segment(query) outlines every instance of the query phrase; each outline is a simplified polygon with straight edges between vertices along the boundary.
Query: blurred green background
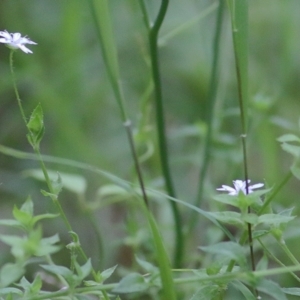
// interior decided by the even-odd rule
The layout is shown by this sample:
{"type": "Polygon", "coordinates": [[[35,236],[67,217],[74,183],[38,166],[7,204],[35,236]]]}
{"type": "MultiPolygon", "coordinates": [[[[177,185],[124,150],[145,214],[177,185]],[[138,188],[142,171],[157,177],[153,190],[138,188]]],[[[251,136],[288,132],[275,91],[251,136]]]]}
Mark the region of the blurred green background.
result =
{"type": "MultiPolygon", "coordinates": [[[[136,181],[127,139],[105,70],[98,40],[87,0],[1,0],[0,5],[0,30],[19,32],[37,42],[38,46],[29,46],[34,53],[26,55],[20,51],[14,55],[15,70],[21,97],[27,117],[40,101],[44,110],[46,131],[41,148],[43,154],[72,159],[101,168],[129,181],[136,181]]],[[[288,171],[292,158],[282,151],[276,138],[285,133],[298,133],[299,108],[300,44],[299,34],[300,22],[299,16],[300,4],[299,0],[249,0],[249,175],[253,183],[264,182],[270,186],[277,184],[288,171]]],[[[160,33],[160,62],[171,169],[178,196],[182,200],[193,203],[196,197],[206,124],[207,94],[211,70],[212,50],[216,13],[216,2],[207,0],[171,0],[167,16],[160,33]]],[[[162,181],[158,157],[147,36],[137,0],[118,1],[112,0],[109,3],[123,86],[127,109],[134,125],[136,141],[140,156],[150,150],[150,156],[142,163],[147,186],[162,189],[162,181]]],[[[109,267],[117,263],[129,267],[132,262],[132,245],[143,245],[147,252],[146,233],[130,222],[133,213],[138,221],[138,212],[128,208],[122,201],[122,195],[113,196],[116,203],[94,210],[94,215],[103,239],[105,259],[100,259],[97,237],[89,215],[83,209],[81,201],[102,203],[97,194],[97,190],[110,182],[91,172],[57,164],[46,164],[50,169],[80,175],[87,183],[87,187],[81,195],[65,190],[59,198],[88,255],[93,257],[95,263],[102,267],[109,267]]],[[[233,179],[243,179],[241,142],[239,136],[241,132],[237,96],[236,80],[229,15],[226,10],[222,31],[219,82],[214,118],[213,145],[210,153],[212,160],[209,169],[202,208],[210,210],[217,207],[211,200],[211,196],[221,184],[230,185],[233,179]]],[[[21,160],[0,154],[0,218],[9,218],[14,204],[20,205],[29,194],[33,197],[37,212],[53,212],[52,203],[40,194],[40,189],[45,187],[42,183],[23,175],[25,170],[39,167],[35,161],[21,160]]],[[[13,91],[9,68],[9,49],[0,45],[0,144],[23,151],[32,152],[25,137],[26,133],[13,91]]],[[[296,207],[294,214],[299,214],[298,196],[300,191],[298,181],[292,178],[276,199],[276,207],[296,207]]],[[[168,206],[158,204],[160,208],[157,218],[162,222],[167,240],[171,237],[171,219],[168,206]]],[[[196,256],[198,246],[214,240],[209,231],[205,232],[197,230],[189,250],[196,256]]],[[[60,220],[46,222],[44,229],[49,235],[58,231],[62,240],[68,241],[69,237],[60,220]]],[[[148,8],[154,19],[160,1],[149,1],[148,8]]],[[[185,223],[189,215],[188,209],[180,207],[185,223]]],[[[289,232],[291,246],[296,245],[293,232],[289,232]]],[[[8,260],[9,255],[1,251],[0,261],[8,260]]],[[[56,258],[67,264],[67,254],[56,258]]]]}

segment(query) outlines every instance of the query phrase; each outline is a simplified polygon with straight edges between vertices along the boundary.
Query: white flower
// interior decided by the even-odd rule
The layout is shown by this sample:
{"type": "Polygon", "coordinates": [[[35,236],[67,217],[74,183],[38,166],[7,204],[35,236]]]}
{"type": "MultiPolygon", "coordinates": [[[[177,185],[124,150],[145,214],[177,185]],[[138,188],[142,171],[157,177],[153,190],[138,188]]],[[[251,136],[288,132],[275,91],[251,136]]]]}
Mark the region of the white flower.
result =
{"type": "MultiPolygon", "coordinates": [[[[234,195],[238,195],[240,191],[242,192],[246,195],[247,194],[246,187],[246,181],[238,180],[234,180],[236,181],[233,181],[234,188],[226,185],[222,185],[222,187],[217,189],[219,191],[225,191],[229,193],[227,194],[234,196],[234,195]]],[[[253,184],[252,186],[248,185],[248,191],[249,194],[253,192],[254,189],[260,188],[264,186],[264,184],[263,183],[253,184]]],[[[250,183],[250,180],[248,180],[248,184],[250,183]]]]}
{"type": "Polygon", "coordinates": [[[33,52],[24,45],[26,44],[31,44],[35,45],[38,44],[34,42],[25,36],[26,37],[22,37],[20,33],[9,33],[5,30],[6,31],[0,31],[0,43],[4,43],[5,44],[11,49],[20,49],[24,52],[27,53],[31,53],[33,52]]]}

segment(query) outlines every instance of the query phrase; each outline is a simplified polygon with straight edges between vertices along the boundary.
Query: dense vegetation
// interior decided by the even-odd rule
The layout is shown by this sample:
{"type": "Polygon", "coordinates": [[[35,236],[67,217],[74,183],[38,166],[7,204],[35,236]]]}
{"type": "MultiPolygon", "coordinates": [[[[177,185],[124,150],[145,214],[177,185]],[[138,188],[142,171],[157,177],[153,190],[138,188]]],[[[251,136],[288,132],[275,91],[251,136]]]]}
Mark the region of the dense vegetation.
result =
{"type": "Polygon", "coordinates": [[[214,0],[159,1],[129,0],[74,0],[70,1],[48,0],[0,1],[0,126],[0,217],[0,299],[190,299],[296,299],[299,295],[299,221],[300,207],[298,202],[300,171],[298,162],[299,152],[299,40],[298,35],[300,2],[296,0],[214,0]],[[5,30],[25,36],[37,44],[26,45],[33,53],[25,53],[20,49],[8,49],[13,45],[5,40],[5,30]],[[233,190],[216,191],[223,185],[232,186],[234,180],[241,180],[233,190]],[[263,185],[252,191],[251,186],[259,183],[263,185]]]}

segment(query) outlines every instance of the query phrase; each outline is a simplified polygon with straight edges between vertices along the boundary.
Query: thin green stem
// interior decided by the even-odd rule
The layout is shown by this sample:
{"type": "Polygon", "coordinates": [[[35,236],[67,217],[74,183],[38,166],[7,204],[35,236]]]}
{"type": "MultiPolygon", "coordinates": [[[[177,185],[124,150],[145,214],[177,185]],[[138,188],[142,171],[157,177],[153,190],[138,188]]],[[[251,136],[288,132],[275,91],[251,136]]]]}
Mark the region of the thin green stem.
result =
{"type": "Polygon", "coordinates": [[[299,261],[297,259],[292,253],[286,245],[286,244],[283,240],[279,241],[277,239],[277,241],[282,249],[290,259],[295,265],[300,265],[299,261]]]}
{"type": "MultiPolygon", "coordinates": [[[[206,113],[207,132],[206,135],[204,149],[201,160],[202,162],[199,179],[199,184],[197,196],[196,200],[194,205],[198,207],[201,203],[203,199],[204,191],[204,187],[209,165],[211,156],[211,146],[213,126],[213,112],[216,100],[216,96],[218,87],[218,65],[220,54],[220,46],[222,26],[224,11],[224,4],[225,4],[223,0],[219,0],[218,12],[217,13],[215,33],[212,50],[213,52],[213,57],[211,71],[211,76],[209,89],[207,99],[207,104],[208,102],[206,113]]],[[[193,213],[193,214],[190,220],[188,232],[191,232],[196,225],[197,221],[198,214],[193,213]]]]}
{"type": "MultiPolygon", "coordinates": [[[[154,23],[149,32],[149,44],[151,60],[153,81],[154,82],[156,113],[156,117],[158,138],[160,158],[162,171],[167,191],[170,196],[175,197],[175,192],[171,177],[168,156],[168,147],[166,139],[165,126],[162,91],[159,63],[158,50],[158,34],[165,17],[168,8],[169,0],[162,0],[158,14],[154,23]]],[[[171,200],[170,203],[175,223],[176,237],[176,242],[174,260],[174,266],[177,267],[181,266],[183,256],[184,242],[182,230],[182,223],[180,213],[177,204],[171,200]]],[[[143,13],[147,13],[144,10],[143,13]]]]}
{"type": "Polygon", "coordinates": [[[11,49],[9,59],[10,64],[10,68],[13,85],[14,90],[17,100],[20,112],[21,112],[22,118],[25,124],[26,126],[27,124],[27,120],[24,111],[21,101],[19,93],[17,87],[14,71],[13,66],[13,55],[15,51],[11,49]]]}
{"type": "MultiPolygon", "coordinates": [[[[228,1],[230,9],[232,25],[232,33],[233,37],[236,72],[237,77],[238,97],[240,112],[241,127],[242,131],[241,135],[242,143],[244,177],[246,184],[246,194],[249,194],[248,171],[247,146],[246,142],[247,136],[247,113],[248,91],[248,4],[246,0],[241,0],[237,1],[228,1]]],[[[247,225],[251,265],[253,271],[255,271],[255,264],[252,234],[252,226],[249,222],[247,225]]],[[[253,290],[257,297],[258,295],[257,290],[253,290]]],[[[251,211],[250,207],[248,207],[248,213],[252,212],[251,211]]]]}
{"type": "MultiPolygon", "coordinates": [[[[276,256],[274,256],[262,242],[258,237],[258,241],[262,247],[264,251],[267,255],[281,266],[284,267],[286,267],[286,265],[279,260],[276,256]]],[[[290,273],[299,283],[300,281],[300,279],[295,273],[291,272],[290,273]]]]}
{"type": "Polygon", "coordinates": [[[142,12],[144,22],[147,30],[150,31],[151,27],[151,25],[147,11],[146,5],[144,0],[139,0],[140,5],[142,12]]]}
{"type": "Polygon", "coordinates": [[[138,179],[142,194],[146,207],[150,208],[149,207],[149,203],[142,174],[142,172],[138,157],[134,143],[132,131],[131,126],[132,125],[130,120],[127,120],[124,124],[124,125],[126,129],[130,146],[134,160],[136,172],[138,177],[138,179]]]}
{"type": "MultiPolygon", "coordinates": [[[[51,196],[50,196],[58,211],[63,220],[68,231],[73,231],[70,223],[67,218],[65,213],[58,199],[57,195],[55,195],[54,188],[45,165],[40,152],[39,147],[34,147],[34,150],[38,158],[46,183],[49,190],[51,194],[51,196]]],[[[85,259],[87,258],[85,257],[84,257],[85,259]]]]}

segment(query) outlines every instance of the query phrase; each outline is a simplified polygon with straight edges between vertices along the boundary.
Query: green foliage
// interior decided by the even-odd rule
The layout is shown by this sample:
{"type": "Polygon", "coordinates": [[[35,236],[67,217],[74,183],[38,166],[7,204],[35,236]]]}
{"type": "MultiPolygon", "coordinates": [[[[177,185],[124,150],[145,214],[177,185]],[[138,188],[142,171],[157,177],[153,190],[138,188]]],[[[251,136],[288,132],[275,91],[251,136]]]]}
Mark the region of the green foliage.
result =
{"type": "MultiPolygon", "coordinates": [[[[11,0],[1,3],[0,17],[3,27],[28,36],[38,44],[31,55],[24,54],[21,47],[10,52],[9,61],[1,54],[0,109],[1,113],[0,208],[1,213],[0,300],[52,300],[131,299],[194,300],[269,299],[284,300],[299,297],[299,215],[300,144],[299,129],[294,124],[299,117],[299,92],[297,79],[299,75],[299,40],[297,36],[299,3],[295,1],[253,1],[241,0],[197,1],[163,0],[159,2],[142,0],[28,1],[11,0]],[[255,191],[238,190],[232,195],[217,193],[216,188],[237,178],[265,183],[265,188],[255,191]],[[34,153],[28,152],[24,139],[25,132],[34,153]],[[293,156],[291,166],[287,166],[287,155],[293,156]],[[20,120],[25,122],[25,128],[20,127],[20,120]]],[[[1,48],[8,35],[0,29],[1,48]]]]}

